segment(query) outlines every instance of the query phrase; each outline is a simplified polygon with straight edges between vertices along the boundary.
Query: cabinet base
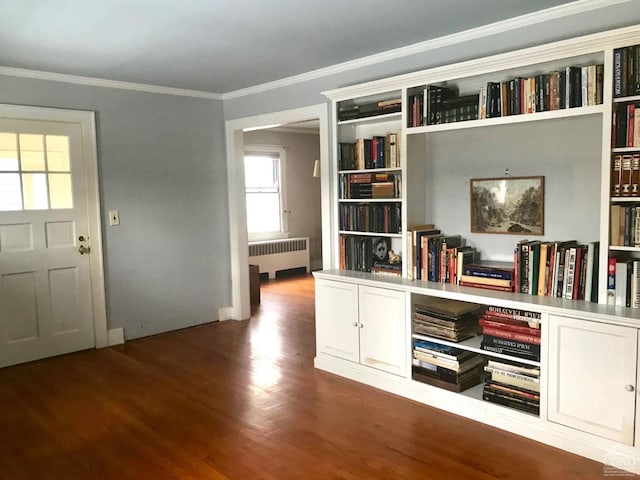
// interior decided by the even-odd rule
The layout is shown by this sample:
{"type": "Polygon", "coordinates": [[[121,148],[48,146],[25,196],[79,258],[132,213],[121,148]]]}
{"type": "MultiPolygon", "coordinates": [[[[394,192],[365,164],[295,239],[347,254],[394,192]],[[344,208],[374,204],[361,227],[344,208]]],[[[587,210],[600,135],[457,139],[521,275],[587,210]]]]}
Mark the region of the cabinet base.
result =
{"type": "Polygon", "coordinates": [[[314,367],[418,402],[445,411],[519,435],[602,463],[604,468],[610,466],[620,468],[640,475],[640,450],[559,425],[545,420],[546,412],[542,412],[541,418],[467,396],[463,393],[451,392],[404,377],[391,374],[329,355],[320,353],[314,359],[314,367]]]}

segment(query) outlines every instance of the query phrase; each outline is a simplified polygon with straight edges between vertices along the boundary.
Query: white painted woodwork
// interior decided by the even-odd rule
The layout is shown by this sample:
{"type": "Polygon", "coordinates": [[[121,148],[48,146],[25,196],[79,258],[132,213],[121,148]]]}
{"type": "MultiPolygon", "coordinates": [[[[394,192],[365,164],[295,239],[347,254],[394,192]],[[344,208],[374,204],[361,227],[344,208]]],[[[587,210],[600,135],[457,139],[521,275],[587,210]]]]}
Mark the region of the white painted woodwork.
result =
{"type": "MultiPolygon", "coordinates": [[[[99,241],[100,231],[90,231],[91,204],[87,189],[93,180],[84,163],[90,155],[85,144],[85,126],[80,122],[25,120],[2,115],[5,111],[0,109],[0,131],[65,136],[69,138],[73,200],[73,208],[6,211],[0,211],[0,326],[0,367],[93,347],[96,346],[90,254],[80,255],[78,249],[82,243],[86,248],[92,243],[78,241],[79,236],[89,237],[94,235],[99,238],[93,254],[100,255],[99,241]]],[[[100,325],[106,334],[106,317],[100,325]]],[[[97,186],[92,184],[91,188],[97,190],[97,186]]],[[[100,289],[100,283],[94,287],[100,289]]]]}
{"type": "Polygon", "coordinates": [[[232,297],[230,307],[219,310],[220,319],[229,319],[242,320],[250,317],[249,283],[248,260],[248,242],[245,200],[246,195],[244,183],[244,146],[243,131],[270,127],[283,124],[299,122],[319,118],[321,177],[321,193],[323,236],[322,243],[324,268],[329,268],[328,261],[333,255],[330,232],[332,217],[331,205],[336,204],[330,200],[334,196],[329,179],[334,171],[329,161],[328,113],[326,103],[312,106],[226,121],[227,165],[229,212],[230,225],[229,226],[231,250],[230,254],[232,285],[232,297]]]}
{"type": "MultiPolygon", "coordinates": [[[[640,44],[640,25],[619,29],[387,78],[325,92],[336,115],[339,102],[355,100],[365,103],[376,96],[391,98],[400,90],[404,103],[401,115],[401,156],[403,227],[401,246],[407,245],[409,225],[430,222],[429,213],[433,200],[425,190],[425,152],[436,132],[495,127],[519,123],[518,128],[534,131],[536,122],[574,123],[572,117],[587,116],[602,127],[597,131],[602,144],[598,151],[600,188],[592,193],[599,201],[592,218],[599,228],[599,304],[548,297],[494,291],[407,279],[406,261],[402,278],[391,278],[367,273],[337,270],[340,258],[338,250],[340,232],[338,226],[337,171],[332,172],[332,216],[330,238],[335,250],[331,257],[332,269],[314,273],[317,283],[329,281],[357,285],[360,299],[359,321],[371,314],[381,323],[384,315],[388,323],[404,324],[405,361],[409,362],[411,343],[409,308],[399,308],[394,319],[381,306],[363,300],[369,288],[400,292],[405,295],[423,295],[539,312],[542,316],[541,389],[540,417],[529,415],[479,400],[476,389],[457,394],[412,380],[406,371],[404,375],[391,375],[379,368],[369,368],[365,362],[367,348],[378,347],[391,336],[381,327],[386,336],[374,339],[360,332],[360,363],[347,362],[318,348],[316,367],[585,456],[601,462],[622,459],[621,467],[640,474],[640,430],[640,415],[636,415],[636,388],[640,383],[640,370],[637,365],[640,321],[640,309],[614,308],[606,305],[606,286],[607,260],[611,250],[609,244],[611,133],[613,54],[615,48],[640,44]],[[460,92],[475,92],[488,81],[502,81],[518,76],[528,76],[572,65],[604,64],[603,105],[438,125],[406,128],[409,109],[406,103],[408,93],[430,84],[458,85],[460,92]]],[[[396,120],[386,116],[333,123],[333,152],[338,152],[338,142],[375,134],[396,120]]],[[[320,307],[317,312],[317,327],[322,329],[325,318],[320,307]]],[[[637,249],[615,248],[638,258],[637,249]]],[[[575,231],[577,239],[586,232],[575,231]]]]}
{"type": "Polygon", "coordinates": [[[406,375],[406,363],[407,337],[404,313],[406,296],[404,292],[365,286],[359,286],[360,352],[360,363],[392,373],[399,375],[406,375]]]}
{"type": "Polygon", "coordinates": [[[329,281],[317,281],[315,287],[316,323],[316,339],[317,351],[355,362],[360,362],[358,299],[358,285],[329,281]]]}
{"type": "Polygon", "coordinates": [[[407,339],[404,310],[405,306],[405,293],[400,291],[366,286],[360,286],[350,283],[316,280],[315,290],[316,300],[316,337],[317,351],[398,375],[406,375],[406,363],[407,339]]]}
{"type": "Polygon", "coordinates": [[[586,321],[574,318],[552,315],[549,324],[549,385],[548,419],[554,422],[598,435],[627,444],[632,446],[634,437],[636,366],[638,335],[637,329],[586,321]]]}

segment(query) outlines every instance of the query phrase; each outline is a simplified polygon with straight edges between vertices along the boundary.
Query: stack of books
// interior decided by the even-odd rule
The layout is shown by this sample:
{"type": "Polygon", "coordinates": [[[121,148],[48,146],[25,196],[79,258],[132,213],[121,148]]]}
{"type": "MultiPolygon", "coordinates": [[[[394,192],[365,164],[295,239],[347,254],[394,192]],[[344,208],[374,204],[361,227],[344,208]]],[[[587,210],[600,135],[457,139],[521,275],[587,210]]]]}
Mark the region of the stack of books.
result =
{"type": "Polygon", "coordinates": [[[461,275],[459,277],[459,285],[490,289],[510,292],[514,292],[514,268],[513,263],[505,262],[486,262],[471,263],[464,265],[461,275]]]}
{"type": "Polygon", "coordinates": [[[503,361],[489,360],[484,368],[490,375],[483,389],[483,399],[487,401],[510,407],[528,413],[539,414],[540,398],[540,369],[536,367],[523,366],[503,361]]]}
{"type": "Polygon", "coordinates": [[[489,306],[484,314],[479,320],[483,336],[481,347],[485,350],[533,361],[540,362],[540,346],[541,342],[540,313],[493,306],[489,306]]]}
{"type": "Polygon", "coordinates": [[[414,333],[426,335],[458,342],[476,336],[479,331],[478,321],[486,307],[472,303],[432,297],[427,304],[416,304],[414,308],[413,325],[414,333]]]}
{"type": "Polygon", "coordinates": [[[418,381],[456,392],[460,392],[483,382],[485,361],[481,355],[473,352],[446,345],[424,340],[415,339],[413,343],[412,378],[418,381]]]}

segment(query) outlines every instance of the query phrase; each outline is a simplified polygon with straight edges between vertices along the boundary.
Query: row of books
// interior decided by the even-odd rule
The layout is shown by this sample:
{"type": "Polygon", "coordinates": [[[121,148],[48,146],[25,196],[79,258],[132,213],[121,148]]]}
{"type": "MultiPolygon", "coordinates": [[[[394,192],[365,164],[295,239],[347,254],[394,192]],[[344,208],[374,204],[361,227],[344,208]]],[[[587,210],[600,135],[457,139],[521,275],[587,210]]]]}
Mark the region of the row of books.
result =
{"type": "Polygon", "coordinates": [[[428,85],[422,90],[408,95],[408,127],[414,127],[460,121],[508,116],[602,104],[604,68],[604,64],[592,64],[584,66],[572,66],[529,77],[516,77],[502,82],[489,82],[476,93],[467,95],[459,95],[455,87],[428,85]]]}
{"type": "Polygon", "coordinates": [[[527,78],[523,77],[516,77],[510,80],[501,82],[488,82],[486,87],[482,87],[480,94],[480,118],[490,118],[564,109],[602,104],[603,98],[603,82],[604,66],[600,64],[593,64],[581,67],[572,66],[527,78]]]}
{"type": "Polygon", "coordinates": [[[422,91],[408,96],[408,104],[410,109],[408,113],[408,126],[413,127],[425,125],[432,125],[470,120],[474,120],[479,118],[479,95],[477,94],[458,96],[456,88],[433,85],[428,85],[422,91]]]}
{"type": "Polygon", "coordinates": [[[610,244],[613,246],[625,246],[636,247],[640,246],[640,206],[626,206],[615,204],[611,205],[610,224],[610,244]]]}
{"type": "Polygon", "coordinates": [[[399,198],[401,190],[401,175],[397,174],[382,172],[377,173],[358,173],[340,174],[338,184],[338,193],[340,199],[366,199],[389,198],[399,198]]]}
{"type": "Polygon", "coordinates": [[[640,95],[640,45],[637,45],[614,49],[613,62],[613,82],[614,88],[613,97],[617,98],[629,96],[640,95]]]}
{"type": "Polygon", "coordinates": [[[350,102],[343,102],[338,105],[338,121],[344,121],[392,113],[400,112],[401,110],[402,103],[400,98],[391,98],[393,99],[382,100],[361,104],[357,104],[350,102]]]}
{"type": "Polygon", "coordinates": [[[616,153],[612,155],[611,166],[611,195],[614,197],[635,197],[640,196],[640,152],[635,153],[616,153]]]}
{"type": "Polygon", "coordinates": [[[480,345],[484,350],[538,362],[540,361],[541,332],[540,327],[540,313],[530,312],[494,306],[490,306],[479,320],[483,337],[480,345]]]}
{"type": "Polygon", "coordinates": [[[607,283],[607,303],[610,305],[624,306],[634,308],[640,308],[640,260],[626,259],[617,259],[611,256],[608,260],[607,283]]]}
{"type": "Polygon", "coordinates": [[[640,147],[640,102],[634,103],[620,103],[616,104],[612,111],[612,148],[640,147]]]}
{"type": "Polygon", "coordinates": [[[353,142],[339,142],[338,147],[338,165],[340,170],[360,170],[378,168],[400,168],[400,146],[399,141],[400,137],[400,133],[389,133],[384,136],[374,136],[371,138],[358,138],[353,142]]]}
{"type": "Polygon", "coordinates": [[[463,246],[463,241],[460,235],[445,235],[431,223],[422,225],[414,225],[407,233],[407,247],[408,275],[410,279],[432,281],[444,283],[457,283],[455,272],[459,270],[458,262],[468,262],[474,257],[475,253],[471,247],[463,246]]]}
{"type": "Polygon", "coordinates": [[[395,276],[401,276],[402,269],[402,265],[400,256],[392,251],[391,246],[391,239],[388,237],[379,237],[348,235],[341,235],[339,239],[339,268],[345,270],[350,270],[385,274],[391,274],[395,276]]]}
{"type": "Polygon", "coordinates": [[[532,295],[547,296],[578,300],[589,300],[597,303],[598,291],[598,270],[599,242],[591,242],[587,244],[579,244],[576,240],[564,241],[533,241],[523,240],[517,244],[514,254],[515,291],[532,295]]]}
{"type": "Polygon", "coordinates": [[[339,204],[339,226],[341,231],[353,231],[381,233],[399,233],[401,230],[401,207],[400,203],[395,203],[385,204],[381,203],[365,204],[343,204],[339,204]]]}

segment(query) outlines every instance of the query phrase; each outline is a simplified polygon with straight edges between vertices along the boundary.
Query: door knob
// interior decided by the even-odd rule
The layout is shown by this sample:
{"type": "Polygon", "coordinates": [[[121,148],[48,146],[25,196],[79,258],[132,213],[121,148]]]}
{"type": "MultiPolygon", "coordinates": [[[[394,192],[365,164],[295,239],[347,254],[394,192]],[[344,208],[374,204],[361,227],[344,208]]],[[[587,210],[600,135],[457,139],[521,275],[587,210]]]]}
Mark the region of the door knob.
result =
{"type": "Polygon", "coordinates": [[[85,247],[84,245],[80,245],[79,249],[78,250],[81,255],[88,254],[90,253],[90,247],[85,247]]]}

